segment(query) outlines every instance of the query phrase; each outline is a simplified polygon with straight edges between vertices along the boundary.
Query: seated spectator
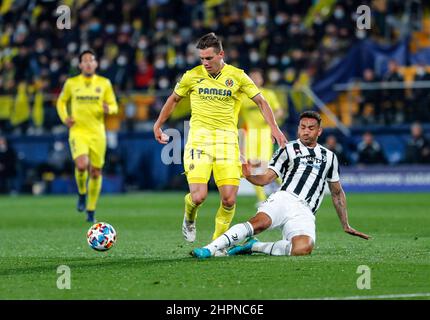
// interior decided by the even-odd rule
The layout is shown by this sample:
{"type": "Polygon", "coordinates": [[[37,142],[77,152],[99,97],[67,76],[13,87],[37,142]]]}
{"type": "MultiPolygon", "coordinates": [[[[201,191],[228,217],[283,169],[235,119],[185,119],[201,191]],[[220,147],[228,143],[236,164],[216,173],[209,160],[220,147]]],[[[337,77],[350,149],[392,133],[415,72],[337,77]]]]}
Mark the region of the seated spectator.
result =
{"type": "Polygon", "coordinates": [[[386,164],[388,163],[383,152],[381,147],[379,143],[375,141],[373,135],[369,132],[364,133],[362,142],[360,142],[357,148],[358,150],[358,164],[368,165],[381,164],[386,164]]]}
{"type": "MultiPolygon", "coordinates": [[[[387,126],[395,122],[400,122],[398,116],[404,114],[400,112],[404,106],[405,94],[404,89],[387,89],[383,91],[383,99],[382,112],[384,117],[384,121],[387,126]]],[[[383,76],[382,80],[386,82],[403,82],[404,80],[403,76],[401,75],[398,63],[394,60],[390,60],[388,64],[388,71],[383,76]]]]}
{"type": "MultiPolygon", "coordinates": [[[[415,88],[413,91],[413,100],[406,106],[406,120],[411,122],[415,120],[426,121],[430,121],[430,92],[429,88],[415,88]]],[[[414,81],[430,81],[430,73],[427,72],[424,65],[418,65],[415,73],[414,81]]]]}
{"type": "Polygon", "coordinates": [[[344,166],[349,165],[349,161],[348,158],[344,152],[343,149],[342,145],[337,142],[337,138],[333,135],[329,135],[326,139],[324,146],[325,147],[331,151],[337,156],[339,164],[344,166]]]}
{"type": "MultiPolygon", "coordinates": [[[[371,122],[380,122],[380,92],[377,90],[369,90],[361,89],[361,95],[359,103],[359,110],[357,115],[359,120],[362,124],[367,124],[371,122]],[[368,118],[370,114],[367,112],[366,107],[370,107],[374,118],[373,120],[368,118]]],[[[375,76],[373,69],[366,68],[363,73],[363,82],[366,84],[379,81],[375,76]]]]}
{"type": "Polygon", "coordinates": [[[430,143],[428,139],[424,135],[422,127],[419,123],[414,123],[411,127],[411,139],[408,143],[405,156],[404,162],[412,164],[419,164],[430,163],[430,143]]]}
{"type": "Polygon", "coordinates": [[[14,149],[9,145],[8,141],[4,137],[0,137],[0,193],[12,192],[14,188],[14,180],[17,175],[17,155],[14,149]]]}

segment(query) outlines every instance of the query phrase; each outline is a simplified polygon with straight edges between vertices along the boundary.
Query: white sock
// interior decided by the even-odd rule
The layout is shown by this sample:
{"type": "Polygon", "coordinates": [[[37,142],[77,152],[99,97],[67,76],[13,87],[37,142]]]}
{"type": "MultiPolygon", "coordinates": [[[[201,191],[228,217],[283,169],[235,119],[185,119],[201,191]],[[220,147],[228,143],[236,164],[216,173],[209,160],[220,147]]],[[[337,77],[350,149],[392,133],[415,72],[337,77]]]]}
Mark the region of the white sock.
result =
{"type": "Polygon", "coordinates": [[[254,231],[252,225],[248,222],[244,222],[246,223],[237,224],[233,226],[222,235],[209,244],[205,248],[209,249],[212,255],[218,250],[221,250],[228,247],[232,246],[253,235],[254,231]]]}
{"type": "Polygon", "coordinates": [[[279,256],[290,255],[291,253],[291,242],[286,240],[279,240],[281,241],[273,242],[258,242],[254,243],[251,250],[254,252],[258,252],[268,254],[268,255],[279,256]]]}

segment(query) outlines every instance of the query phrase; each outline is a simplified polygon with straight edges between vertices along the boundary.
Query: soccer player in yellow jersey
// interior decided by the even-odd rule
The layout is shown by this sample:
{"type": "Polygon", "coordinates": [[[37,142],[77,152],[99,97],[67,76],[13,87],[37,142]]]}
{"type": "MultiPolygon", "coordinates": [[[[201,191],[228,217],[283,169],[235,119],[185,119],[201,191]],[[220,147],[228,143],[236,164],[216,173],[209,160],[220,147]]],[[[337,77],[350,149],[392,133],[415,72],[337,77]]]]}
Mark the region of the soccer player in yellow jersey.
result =
{"type": "Polygon", "coordinates": [[[240,105],[240,94],[243,92],[257,104],[271,129],[272,136],[281,147],[285,145],[286,139],[276,124],[272,110],[256,86],[244,71],[224,62],[224,53],[221,42],[214,33],[210,33],[199,39],[197,46],[202,64],[190,70],[185,73],[164,105],[153,128],[155,137],[158,142],[166,144],[169,138],[161,129],[178,102],[185,96],[190,95],[191,110],[190,129],[184,153],[184,167],[188,182],[190,191],[185,197],[185,212],[182,229],[185,240],[189,242],[194,242],[196,235],[195,223],[198,209],[207,196],[208,190],[207,184],[213,170],[215,181],[220,193],[220,205],[215,218],[215,230],[213,234],[214,239],[223,234],[228,228],[234,216],[237,192],[241,176],[241,164],[239,156],[238,135],[237,123],[240,105]]]}
{"type": "MultiPolygon", "coordinates": [[[[270,127],[262,116],[258,105],[251,99],[244,94],[241,97],[242,104],[239,115],[242,122],[242,126],[245,130],[243,152],[251,166],[253,175],[263,174],[266,170],[273,153],[273,145],[271,142],[271,132],[270,127]]],[[[259,69],[254,69],[250,71],[249,75],[271,107],[278,123],[283,117],[283,110],[274,91],[263,87],[264,83],[263,72],[259,69]]],[[[264,201],[267,198],[263,186],[255,186],[258,204],[264,201]]]]}
{"type": "Polygon", "coordinates": [[[75,177],[79,193],[77,210],[81,212],[86,209],[88,222],[95,222],[95,216],[96,204],[102,187],[102,168],[104,163],[106,148],[106,137],[104,119],[105,115],[117,113],[118,107],[113,89],[109,79],[96,75],[95,71],[98,65],[95,55],[92,51],[86,50],[79,55],[79,66],[81,74],[67,80],[57,102],[57,110],[62,122],[69,128],[69,144],[75,164],[75,177]],[[66,104],[70,103],[69,112],[66,104]],[[87,179],[89,184],[87,192],[87,179]]]}

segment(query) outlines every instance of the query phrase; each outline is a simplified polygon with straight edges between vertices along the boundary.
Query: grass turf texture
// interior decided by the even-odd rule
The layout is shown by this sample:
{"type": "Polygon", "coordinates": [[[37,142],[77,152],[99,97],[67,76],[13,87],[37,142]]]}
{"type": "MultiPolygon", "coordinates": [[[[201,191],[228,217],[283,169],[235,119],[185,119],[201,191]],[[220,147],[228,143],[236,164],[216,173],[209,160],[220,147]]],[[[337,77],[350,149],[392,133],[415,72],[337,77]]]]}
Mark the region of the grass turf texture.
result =
{"type": "MultiPolygon", "coordinates": [[[[317,214],[317,244],[311,256],[301,257],[275,257],[260,255],[215,258],[200,261],[188,256],[191,249],[205,244],[210,240],[214,225],[214,216],[219,203],[217,193],[211,193],[199,213],[197,228],[197,241],[193,246],[182,241],[181,226],[183,215],[183,193],[144,193],[101,197],[97,214],[98,220],[112,223],[118,234],[118,242],[109,252],[96,252],[86,244],[86,232],[91,225],[84,221],[84,214],[75,212],[75,197],[0,197],[0,299],[280,299],[338,297],[422,293],[430,292],[430,265],[429,252],[430,198],[428,194],[351,194],[347,196],[351,226],[374,237],[368,241],[347,235],[342,230],[328,195],[317,214]],[[367,265],[371,270],[371,290],[357,290],[358,265],[367,265]],[[56,285],[59,275],[56,268],[65,264],[71,268],[71,290],[59,290],[56,285]]],[[[237,212],[233,223],[245,221],[254,214],[255,197],[239,197],[237,212]]],[[[271,231],[260,235],[259,240],[272,241],[280,239],[280,231],[271,231]]]]}

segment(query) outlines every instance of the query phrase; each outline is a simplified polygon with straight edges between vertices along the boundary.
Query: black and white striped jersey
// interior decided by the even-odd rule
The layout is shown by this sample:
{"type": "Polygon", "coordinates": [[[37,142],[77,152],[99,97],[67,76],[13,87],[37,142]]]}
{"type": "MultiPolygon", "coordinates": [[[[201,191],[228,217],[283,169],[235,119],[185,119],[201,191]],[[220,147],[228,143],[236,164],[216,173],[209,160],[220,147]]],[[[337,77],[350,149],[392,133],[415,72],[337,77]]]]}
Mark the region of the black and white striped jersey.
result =
{"type": "Polygon", "coordinates": [[[309,148],[302,144],[298,139],[287,144],[285,148],[278,149],[274,154],[269,164],[269,168],[273,170],[282,180],[281,190],[287,191],[302,200],[307,202],[313,213],[315,214],[323,199],[326,182],[334,182],[339,181],[339,167],[337,158],[335,154],[326,148],[318,144],[313,148],[309,148]]]}

